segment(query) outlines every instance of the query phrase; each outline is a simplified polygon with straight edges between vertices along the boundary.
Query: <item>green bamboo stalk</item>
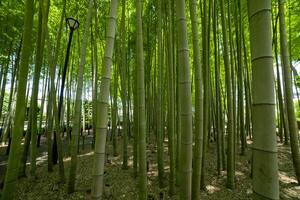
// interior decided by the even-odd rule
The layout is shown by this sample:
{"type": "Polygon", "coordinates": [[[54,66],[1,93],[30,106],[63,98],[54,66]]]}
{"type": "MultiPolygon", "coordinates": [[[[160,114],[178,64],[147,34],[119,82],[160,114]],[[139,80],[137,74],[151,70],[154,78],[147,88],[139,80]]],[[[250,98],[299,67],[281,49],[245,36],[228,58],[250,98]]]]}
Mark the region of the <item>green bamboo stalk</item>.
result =
{"type": "Polygon", "coordinates": [[[298,135],[299,130],[298,130],[295,113],[293,98],[293,87],[291,73],[291,68],[290,64],[288,51],[287,46],[287,41],[286,30],[285,19],[284,0],[278,0],[279,6],[279,11],[280,33],[280,49],[283,67],[284,73],[284,83],[286,99],[287,112],[288,124],[290,136],[290,142],[292,154],[294,168],[298,184],[300,184],[300,149],[298,135]]]}
{"type": "Polygon", "coordinates": [[[143,41],[142,17],[142,0],[136,0],[136,32],[137,30],[136,37],[136,62],[137,88],[136,86],[137,94],[137,98],[138,130],[138,138],[139,144],[138,149],[139,156],[138,154],[139,172],[139,200],[146,200],[148,195],[147,194],[147,179],[146,156],[146,127],[145,104],[145,96],[144,73],[144,64],[143,41]]]}
{"type": "Polygon", "coordinates": [[[193,68],[194,72],[195,90],[195,145],[193,155],[194,156],[193,161],[194,163],[193,167],[192,190],[192,199],[200,199],[200,186],[202,161],[203,149],[203,105],[202,82],[202,74],[200,58],[200,51],[199,40],[198,27],[197,0],[189,0],[190,14],[192,26],[193,42],[193,68]]]}
{"type": "Polygon", "coordinates": [[[266,199],[279,199],[278,165],[277,156],[276,130],[275,123],[275,101],[274,88],[275,88],[273,67],[272,48],[271,19],[271,0],[259,1],[261,0],[250,0],[248,5],[250,28],[250,39],[252,62],[252,74],[253,80],[252,84],[253,98],[252,110],[253,108],[253,144],[252,148],[253,158],[253,199],[257,200],[266,199]]]}
{"type": "Polygon", "coordinates": [[[39,3],[39,16],[38,23],[37,44],[36,57],[35,64],[35,68],[33,81],[33,85],[31,101],[31,125],[30,123],[31,129],[31,164],[30,173],[33,177],[35,174],[36,167],[37,145],[37,136],[38,132],[37,123],[37,115],[38,101],[37,103],[38,97],[39,83],[42,65],[43,63],[43,57],[46,29],[48,21],[48,16],[50,3],[49,0],[43,1],[45,0],[40,0],[39,3]]]}
{"type": "Polygon", "coordinates": [[[234,187],[234,139],[233,112],[232,90],[231,77],[231,72],[229,58],[229,52],[228,48],[229,48],[228,44],[226,19],[225,18],[224,0],[220,0],[221,16],[222,25],[223,43],[223,48],[224,52],[223,57],[224,57],[225,75],[226,82],[227,102],[227,140],[227,187],[231,189],[235,188],[234,187]]]}
{"type": "Polygon", "coordinates": [[[12,134],[12,140],[10,152],[8,160],[7,170],[5,178],[4,186],[1,199],[4,200],[13,199],[15,192],[15,188],[17,181],[18,176],[20,159],[19,154],[20,156],[21,141],[23,133],[24,121],[25,113],[25,105],[24,107],[27,81],[29,61],[32,50],[32,30],[33,24],[34,4],[34,0],[26,0],[25,5],[25,14],[23,34],[23,43],[21,52],[21,56],[19,73],[18,78],[19,76],[17,92],[16,106],[14,120],[14,126],[12,134]]]}
{"type": "Polygon", "coordinates": [[[105,155],[105,146],[107,133],[108,111],[108,106],[109,92],[111,77],[112,56],[114,47],[115,34],[116,28],[116,21],[118,2],[117,0],[112,0],[110,5],[110,9],[108,21],[108,26],[106,34],[106,43],[104,53],[101,81],[99,95],[97,99],[97,120],[95,136],[96,138],[95,142],[94,161],[93,169],[92,192],[92,199],[102,200],[103,196],[103,186],[105,155]]]}
{"type": "Polygon", "coordinates": [[[168,22],[167,29],[168,27],[167,38],[168,42],[167,46],[168,58],[167,56],[168,66],[168,97],[169,95],[168,102],[168,145],[170,165],[169,186],[169,196],[172,197],[174,193],[175,189],[175,142],[174,138],[175,134],[175,94],[174,89],[175,91],[174,78],[174,65],[173,61],[174,57],[173,52],[173,26],[171,12],[172,11],[171,2],[173,0],[168,0],[167,3],[167,12],[168,22]]]}
{"type": "Polygon", "coordinates": [[[159,187],[162,188],[163,186],[164,167],[163,162],[164,162],[163,153],[164,150],[163,145],[163,114],[162,109],[163,111],[162,94],[162,86],[163,68],[162,70],[163,64],[163,51],[162,42],[163,44],[162,37],[162,2],[163,1],[159,0],[157,2],[157,46],[158,44],[157,51],[157,59],[158,57],[157,64],[158,71],[157,76],[157,102],[156,106],[158,111],[154,114],[157,114],[157,155],[158,169],[158,173],[159,187]]]}
{"type": "Polygon", "coordinates": [[[192,186],[192,108],[191,85],[190,75],[189,54],[187,32],[187,26],[185,8],[185,0],[177,0],[176,3],[177,25],[178,35],[178,51],[179,71],[178,75],[179,81],[179,91],[180,105],[181,109],[179,114],[181,119],[181,140],[180,147],[181,145],[179,171],[180,169],[180,199],[185,200],[191,199],[192,186]]]}

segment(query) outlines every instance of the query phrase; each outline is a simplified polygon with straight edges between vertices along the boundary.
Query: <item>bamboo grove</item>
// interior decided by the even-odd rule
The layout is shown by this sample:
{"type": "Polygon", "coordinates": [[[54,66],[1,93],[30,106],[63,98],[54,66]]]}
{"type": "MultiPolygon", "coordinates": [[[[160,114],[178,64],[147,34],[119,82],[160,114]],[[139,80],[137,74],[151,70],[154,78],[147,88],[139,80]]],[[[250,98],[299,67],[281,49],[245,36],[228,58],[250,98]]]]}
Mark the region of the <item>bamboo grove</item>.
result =
{"type": "Polygon", "coordinates": [[[279,199],[280,193],[278,170],[278,144],[284,144],[292,154],[293,172],[298,185],[300,184],[300,152],[298,122],[300,118],[299,80],[297,68],[300,58],[300,2],[296,0],[145,0],[104,0],[66,1],[35,0],[14,1],[0,1],[0,142],[7,156],[5,169],[0,192],[2,200],[14,199],[18,181],[22,178],[39,178],[37,172],[40,149],[44,146],[48,173],[58,170],[59,183],[66,186],[66,193],[70,194],[77,190],[78,159],[80,148],[89,145],[93,154],[91,159],[90,199],[107,199],[105,188],[106,163],[109,158],[121,156],[121,170],[131,172],[136,181],[137,198],[143,200],[149,199],[149,152],[155,152],[155,169],[159,188],[167,188],[168,199],[202,199],[201,192],[208,185],[207,178],[209,151],[213,151],[215,176],[227,176],[223,186],[235,191],[238,183],[236,176],[237,157],[241,156],[247,158],[252,181],[252,199],[279,199]],[[80,22],[79,27],[71,29],[65,19],[72,16],[80,22]],[[70,163],[66,169],[67,159],[70,163]]]}

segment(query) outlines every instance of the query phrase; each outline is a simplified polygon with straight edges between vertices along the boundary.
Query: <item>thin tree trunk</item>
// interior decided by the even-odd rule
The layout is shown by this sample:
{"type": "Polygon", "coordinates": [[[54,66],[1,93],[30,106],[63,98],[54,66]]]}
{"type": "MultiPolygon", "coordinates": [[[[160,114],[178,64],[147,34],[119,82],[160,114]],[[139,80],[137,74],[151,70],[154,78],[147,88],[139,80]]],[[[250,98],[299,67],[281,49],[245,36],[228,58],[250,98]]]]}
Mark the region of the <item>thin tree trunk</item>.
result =
{"type": "MultiPolygon", "coordinates": [[[[117,146],[117,142],[118,120],[117,122],[118,105],[117,101],[118,97],[118,70],[119,72],[117,65],[120,63],[117,63],[113,68],[113,84],[111,84],[111,94],[112,92],[111,101],[111,137],[113,145],[113,155],[116,156],[118,155],[117,146]]],[[[118,47],[117,44],[116,47],[118,47]]]]}
{"type": "Polygon", "coordinates": [[[11,43],[8,54],[7,58],[7,62],[5,67],[4,65],[3,72],[4,70],[3,74],[3,78],[2,83],[0,87],[1,88],[0,95],[1,95],[0,98],[0,122],[1,120],[1,119],[3,111],[3,106],[5,94],[5,91],[7,79],[9,66],[11,60],[10,59],[12,51],[12,41],[11,43]]]}
{"type": "MultiPolygon", "coordinates": [[[[55,71],[58,58],[60,51],[61,39],[64,20],[64,16],[66,11],[66,0],[64,0],[63,5],[60,23],[57,35],[54,56],[52,57],[49,51],[49,60],[50,67],[49,71],[50,77],[50,86],[48,108],[49,113],[48,117],[47,136],[47,141],[48,161],[48,171],[52,171],[53,165],[53,159],[52,161],[53,155],[52,156],[53,151],[52,149],[53,145],[52,136],[54,132],[53,133],[53,128],[54,116],[58,114],[54,112],[54,106],[56,106],[56,99],[55,78],[55,71]]],[[[48,37],[48,41],[47,45],[49,50],[51,49],[50,40],[49,35],[48,37]]],[[[61,180],[65,178],[61,176],[61,180]]],[[[64,174],[61,171],[60,175],[64,174]]],[[[60,170],[63,170],[61,167],[60,170]]]]}
{"type": "Polygon", "coordinates": [[[158,173],[159,187],[161,188],[163,187],[164,167],[163,160],[164,162],[163,153],[164,149],[163,148],[163,115],[162,108],[163,110],[162,95],[162,79],[163,69],[162,71],[163,62],[162,31],[162,2],[163,1],[159,0],[157,2],[157,43],[158,47],[157,56],[158,60],[157,61],[157,67],[158,71],[157,76],[157,102],[156,106],[157,108],[157,112],[155,113],[157,116],[157,151],[158,173]]]}
{"type": "Polygon", "coordinates": [[[144,64],[143,41],[142,18],[142,0],[136,0],[136,31],[137,29],[136,38],[136,65],[137,85],[136,90],[137,88],[137,101],[138,127],[138,138],[139,144],[138,148],[139,152],[138,158],[139,168],[139,200],[146,200],[148,195],[147,194],[147,180],[146,157],[146,132],[145,101],[145,96],[144,73],[144,64]]]}
{"type": "Polygon", "coordinates": [[[191,188],[192,180],[192,108],[191,85],[190,77],[189,54],[188,45],[187,30],[187,26],[185,8],[185,0],[178,0],[176,1],[178,40],[179,40],[178,47],[179,75],[178,73],[179,83],[179,97],[181,102],[180,106],[181,108],[180,112],[181,124],[181,140],[180,163],[179,167],[180,173],[180,198],[183,200],[187,200],[191,199],[192,195],[192,186],[191,188]]]}
{"type": "Polygon", "coordinates": [[[225,13],[225,9],[224,0],[220,0],[221,16],[222,25],[223,43],[224,56],[225,76],[226,81],[227,101],[227,138],[227,187],[231,189],[235,188],[234,187],[234,137],[233,114],[232,95],[232,91],[231,76],[228,46],[227,30],[226,26],[225,13]]]}
{"type": "Polygon", "coordinates": [[[203,81],[203,87],[204,91],[203,98],[204,96],[203,109],[203,115],[204,119],[203,126],[203,143],[202,148],[201,179],[201,189],[205,188],[205,177],[206,153],[208,137],[210,131],[209,128],[209,113],[210,109],[209,98],[209,70],[208,61],[209,57],[208,36],[208,26],[207,5],[207,1],[203,1],[202,16],[202,48],[203,50],[202,55],[202,59],[203,81]]]}
{"type": "Polygon", "coordinates": [[[193,159],[194,164],[193,165],[192,188],[192,199],[200,199],[200,187],[202,166],[203,144],[203,106],[202,83],[202,73],[200,59],[200,51],[199,40],[198,27],[197,0],[189,0],[190,13],[192,26],[193,42],[193,63],[195,83],[195,141],[195,145],[193,153],[194,158],[193,159]]]}
{"type": "Polygon", "coordinates": [[[95,145],[95,137],[97,118],[96,119],[97,103],[98,85],[98,48],[97,44],[98,40],[97,38],[97,34],[96,33],[94,38],[93,35],[93,31],[95,31],[95,34],[98,29],[98,21],[97,14],[98,16],[97,10],[97,6],[98,8],[96,1],[94,1],[94,5],[95,12],[94,17],[95,15],[95,26],[95,30],[92,30],[91,37],[92,37],[93,45],[93,62],[94,60],[93,67],[93,86],[92,93],[93,103],[92,118],[93,122],[92,126],[93,134],[93,139],[92,145],[93,149],[95,145]]]}
{"type": "Polygon", "coordinates": [[[273,30],[274,34],[273,41],[274,39],[274,49],[276,65],[276,69],[277,85],[277,92],[279,108],[281,126],[283,127],[284,140],[284,144],[287,145],[289,144],[289,133],[288,120],[286,114],[286,109],[284,101],[283,93],[282,88],[282,82],[281,78],[278,57],[278,35],[276,30],[277,24],[277,19],[273,30]]]}
{"type": "Polygon", "coordinates": [[[285,24],[285,20],[284,1],[280,0],[278,0],[279,6],[279,11],[280,33],[280,43],[281,55],[284,73],[284,82],[286,98],[287,111],[288,115],[288,119],[290,138],[290,142],[292,154],[294,168],[298,184],[300,184],[300,154],[299,141],[298,137],[299,131],[297,125],[294,106],[293,97],[293,87],[291,73],[291,69],[288,52],[287,45],[286,28],[285,24]]]}
{"type": "Polygon", "coordinates": [[[38,129],[37,124],[38,102],[39,82],[40,78],[41,70],[43,62],[43,57],[45,38],[45,33],[48,20],[48,13],[50,4],[49,0],[43,1],[45,0],[39,0],[39,15],[38,24],[37,43],[36,58],[35,63],[35,67],[32,92],[31,102],[30,110],[31,108],[31,116],[30,114],[31,120],[31,125],[30,123],[31,129],[31,164],[30,173],[33,177],[35,175],[36,167],[37,145],[37,139],[38,129]]]}
{"type": "Polygon", "coordinates": [[[123,119],[122,125],[123,145],[123,166],[122,164],[123,169],[127,169],[128,167],[128,143],[128,124],[127,103],[127,79],[126,81],[127,77],[126,56],[126,33],[125,20],[126,16],[125,15],[126,5],[126,1],[122,0],[122,8],[121,29],[121,33],[120,31],[121,37],[121,63],[120,67],[121,67],[120,71],[121,79],[121,93],[122,107],[123,113],[122,111],[123,119]]]}
{"type": "Polygon", "coordinates": [[[218,16],[217,1],[214,1],[214,5],[213,26],[214,49],[215,61],[215,92],[216,98],[215,96],[216,102],[216,121],[217,141],[217,167],[218,175],[222,174],[221,173],[221,168],[222,162],[224,158],[222,152],[222,135],[224,134],[221,126],[222,116],[222,104],[220,90],[220,81],[221,83],[220,75],[219,54],[219,45],[218,41],[217,32],[218,16]]]}
{"type": "Polygon", "coordinates": [[[237,20],[239,30],[238,31],[237,45],[238,63],[238,97],[239,117],[239,124],[240,126],[238,127],[240,135],[241,145],[241,155],[245,155],[246,147],[246,138],[244,121],[244,82],[243,67],[244,69],[243,60],[243,55],[242,44],[243,40],[242,33],[243,35],[242,28],[243,24],[242,19],[243,19],[241,15],[241,0],[238,0],[237,5],[238,9],[237,20]]]}
{"type": "Polygon", "coordinates": [[[174,138],[175,134],[175,94],[174,89],[175,91],[174,78],[174,68],[173,41],[173,27],[171,11],[172,13],[171,1],[173,0],[168,0],[167,3],[167,16],[169,20],[168,21],[168,31],[167,35],[168,45],[167,47],[168,51],[168,91],[169,91],[168,96],[169,94],[168,103],[168,148],[170,160],[170,165],[169,186],[169,193],[170,197],[172,197],[174,193],[175,189],[175,142],[174,138]]]}

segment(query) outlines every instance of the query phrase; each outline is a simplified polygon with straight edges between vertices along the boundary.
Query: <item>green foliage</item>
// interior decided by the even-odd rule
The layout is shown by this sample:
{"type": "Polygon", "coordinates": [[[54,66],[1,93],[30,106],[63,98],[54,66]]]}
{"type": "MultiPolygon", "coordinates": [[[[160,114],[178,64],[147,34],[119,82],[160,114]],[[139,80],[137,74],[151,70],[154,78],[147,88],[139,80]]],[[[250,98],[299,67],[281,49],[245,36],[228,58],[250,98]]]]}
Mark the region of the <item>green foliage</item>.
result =
{"type": "Polygon", "coordinates": [[[295,112],[297,121],[300,121],[300,110],[299,103],[295,101],[294,100],[295,112]]]}
{"type": "Polygon", "coordinates": [[[299,16],[300,10],[300,1],[298,0],[289,0],[288,2],[287,0],[286,13],[286,23],[288,35],[289,38],[288,39],[290,47],[291,61],[299,61],[300,59],[300,20],[299,16]]]}
{"type": "Polygon", "coordinates": [[[300,76],[298,75],[296,76],[295,77],[295,83],[298,88],[300,88],[300,76]]]}
{"type": "Polygon", "coordinates": [[[88,100],[85,100],[83,103],[84,110],[83,114],[84,112],[86,122],[90,124],[92,123],[92,109],[93,109],[92,105],[92,101],[88,100]]]}

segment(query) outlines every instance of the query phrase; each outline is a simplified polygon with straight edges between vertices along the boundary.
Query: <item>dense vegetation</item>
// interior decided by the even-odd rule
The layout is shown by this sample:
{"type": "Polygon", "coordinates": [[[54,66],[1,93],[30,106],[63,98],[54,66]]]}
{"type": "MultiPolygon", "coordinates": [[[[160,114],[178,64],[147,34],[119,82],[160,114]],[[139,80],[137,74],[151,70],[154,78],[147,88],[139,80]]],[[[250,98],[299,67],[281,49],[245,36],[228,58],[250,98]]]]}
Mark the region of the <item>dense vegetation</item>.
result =
{"type": "Polygon", "coordinates": [[[184,200],[208,198],[261,199],[300,198],[300,137],[299,133],[300,115],[300,68],[300,0],[187,0],[138,0],[134,1],[118,0],[105,1],[89,0],[82,1],[66,0],[30,0],[16,1],[2,0],[0,4],[0,94],[0,196],[2,200],[23,199],[180,199],[184,200]],[[33,188],[40,183],[40,190],[50,183],[61,189],[53,189],[49,196],[35,195],[35,189],[17,193],[29,183],[33,188]],[[211,191],[213,180],[225,195],[214,196],[211,191]],[[117,189],[109,189],[111,181],[121,186],[117,189]],[[240,183],[240,172],[247,173],[240,183]],[[133,195],[128,194],[132,186],[134,190],[133,195]],[[50,177],[59,177],[54,182],[50,177]],[[71,196],[81,190],[80,195],[71,196]]]}

